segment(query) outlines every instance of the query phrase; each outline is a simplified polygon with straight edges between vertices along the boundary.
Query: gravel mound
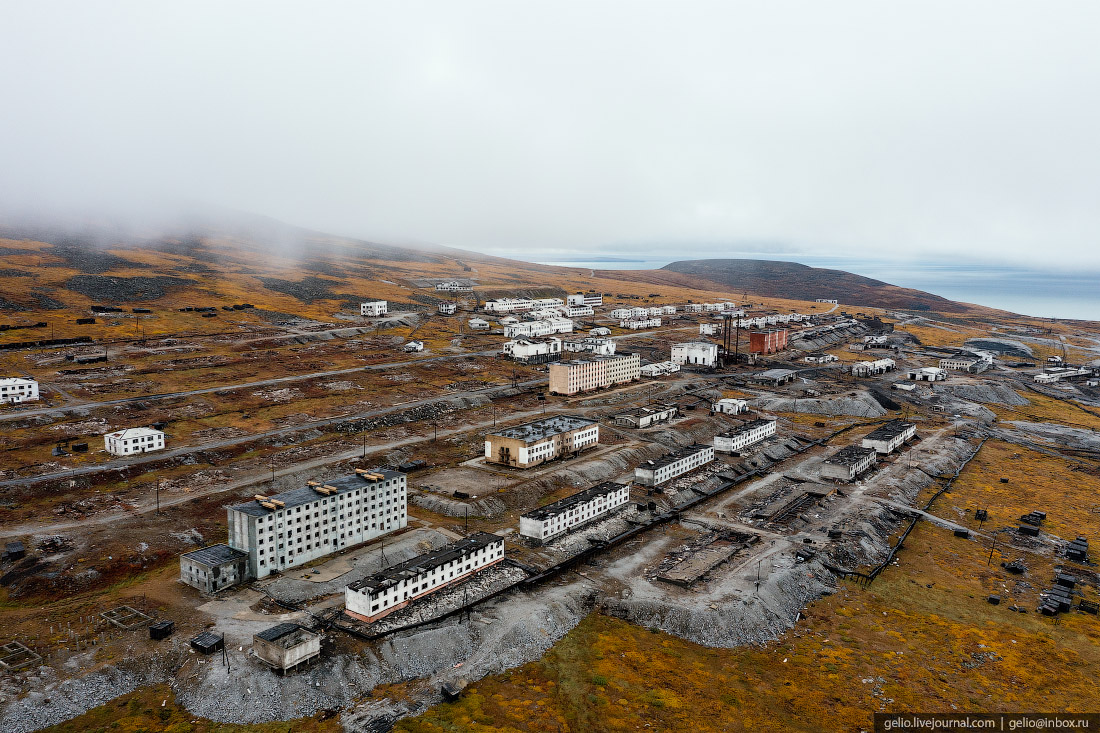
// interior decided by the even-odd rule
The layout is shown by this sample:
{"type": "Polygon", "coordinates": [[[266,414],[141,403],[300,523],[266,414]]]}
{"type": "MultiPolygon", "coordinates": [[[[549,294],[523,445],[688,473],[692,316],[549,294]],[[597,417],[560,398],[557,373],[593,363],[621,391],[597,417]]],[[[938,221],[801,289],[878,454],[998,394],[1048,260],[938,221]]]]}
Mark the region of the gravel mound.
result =
{"type": "Polygon", "coordinates": [[[795,399],[774,397],[753,399],[750,403],[754,409],[775,412],[788,412],[834,416],[880,417],[888,413],[872,396],[860,393],[853,397],[823,398],[807,398],[795,399]]]}
{"type": "Polygon", "coordinates": [[[94,275],[77,275],[66,281],[65,286],[69,290],[86,296],[94,300],[106,302],[135,302],[155,300],[165,297],[170,289],[194,285],[194,281],[188,279],[166,276],[147,277],[143,276],[131,277],[117,277],[94,275]]]}
{"type": "Polygon", "coordinates": [[[972,402],[988,404],[998,404],[1014,406],[1020,406],[1030,404],[1028,400],[1005,384],[993,383],[984,383],[971,385],[944,385],[937,388],[941,392],[972,402]]]}

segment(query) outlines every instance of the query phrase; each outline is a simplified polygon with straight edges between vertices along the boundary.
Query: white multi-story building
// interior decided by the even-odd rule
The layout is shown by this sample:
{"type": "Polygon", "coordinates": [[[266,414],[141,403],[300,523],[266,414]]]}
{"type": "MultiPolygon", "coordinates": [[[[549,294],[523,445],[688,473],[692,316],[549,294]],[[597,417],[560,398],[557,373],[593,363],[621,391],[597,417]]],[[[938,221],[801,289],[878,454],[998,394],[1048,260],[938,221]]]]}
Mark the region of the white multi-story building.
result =
{"type": "Polygon", "coordinates": [[[504,298],[500,299],[487,300],[483,306],[483,310],[487,312],[504,313],[523,311],[529,310],[534,307],[531,300],[525,298],[517,299],[504,298]]]}
{"type": "Polygon", "coordinates": [[[649,407],[638,407],[613,415],[613,422],[618,426],[642,429],[673,419],[678,413],[678,407],[673,404],[656,404],[649,407]]]}
{"type": "Polygon", "coordinates": [[[457,306],[454,302],[442,301],[439,302],[437,307],[440,314],[447,315],[452,315],[456,313],[457,309],[457,306]]]}
{"type": "Polygon", "coordinates": [[[862,361],[852,365],[851,372],[853,376],[869,376],[887,373],[896,368],[896,363],[893,359],[887,358],[870,361],[862,361]]]}
{"type": "Polygon", "coordinates": [[[345,610],[349,616],[367,622],[375,621],[407,605],[411,602],[452,584],[457,583],[503,560],[505,551],[503,538],[493,534],[479,532],[438,549],[413,558],[346,586],[345,593],[345,610]]]}
{"type": "Polygon", "coordinates": [[[714,450],[720,452],[737,453],[770,437],[776,435],[776,420],[762,419],[758,419],[747,422],[734,430],[714,436],[714,450]]]}
{"type": "Polygon", "coordinates": [[[563,347],[566,352],[589,352],[601,355],[613,355],[616,350],[616,343],[612,338],[587,336],[579,339],[568,340],[563,342],[563,347]]]}
{"type": "Polygon", "coordinates": [[[565,301],[560,298],[537,298],[531,300],[532,307],[537,308],[557,308],[565,305],[565,301]]]}
{"type": "Polygon", "coordinates": [[[570,453],[575,453],[599,444],[599,423],[595,420],[567,415],[557,415],[517,426],[500,429],[485,436],[485,457],[486,461],[522,468],[529,468],[570,453]]]}
{"type": "Polygon", "coordinates": [[[388,311],[388,302],[384,300],[379,300],[375,301],[361,302],[361,316],[368,317],[378,317],[387,315],[388,311]]]}
{"type": "Polygon", "coordinates": [[[748,411],[748,401],[741,399],[727,398],[723,398],[712,404],[712,411],[724,414],[740,414],[748,411]]]}
{"type": "Polygon", "coordinates": [[[970,373],[981,373],[990,367],[990,361],[971,355],[958,355],[953,357],[945,358],[939,360],[939,368],[946,370],[964,371],[970,373]]]}
{"type": "Polygon", "coordinates": [[[847,481],[852,481],[874,465],[877,454],[875,449],[854,445],[849,445],[839,450],[823,461],[821,465],[821,477],[847,481]]]}
{"type": "Polygon", "coordinates": [[[530,364],[545,363],[560,360],[562,352],[562,340],[552,336],[551,338],[524,338],[516,339],[506,342],[502,348],[502,353],[518,362],[530,364]]]}
{"type": "Polygon", "coordinates": [[[595,315],[592,306],[578,305],[566,305],[560,309],[560,312],[567,317],[572,318],[595,315]]]}
{"type": "Polygon", "coordinates": [[[447,292],[472,292],[472,285],[458,281],[446,281],[435,284],[436,291],[447,292]]]}
{"type": "Polygon", "coordinates": [[[620,327],[634,330],[661,326],[662,322],[662,318],[641,318],[637,319],[631,319],[620,321],[620,327]]]}
{"type": "Polygon", "coordinates": [[[676,306],[672,305],[665,305],[667,306],[662,306],[660,310],[662,315],[672,315],[676,314],[677,310],[676,306]]]}
{"type": "Polygon", "coordinates": [[[699,323],[699,335],[715,335],[718,330],[717,324],[711,323],[699,323]]]}
{"type": "Polygon", "coordinates": [[[611,318],[619,320],[630,318],[630,308],[617,308],[612,310],[609,314],[611,318]]]}
{"type": "Polygon", "coordinates": [[[505,326],[505,336],[509,338],[522,337],[537,337],[560,333],[569,333],[573,331],[573,322],[569,319],[558,317],[532,321],[523,321],[505,326]]]}
{"type": "Polygon", "coordinates": [[[30,401],[35,401],[40,398],[39,383],[33,379],[11,377],[7,378],[0,378],[0,404],[5,403],[15,404],[30,401]]]}
{"type": "Polygon", "coordinates": [[[713,446],[694,445],[667,454],[659,459],[647,461],[635,468],[635,482],[645,486],[656,486],[682,475],[713,461],[714,457],[714,450],[713,446]]]}
{"type": "Polygon", "coordinates": [[[549,366],[549,390],[551,394],[570,395],[604,388],[632,381],[640,377],[640,356],[635,353],[624,352],[612,355],[596,355],[583,359],[554,363],[549,366]]]}
{"type": "Polygon", "coordinates": [[[407,523],[407,480],[405,474],[385,469],[357,469],[355,474],[325,483],[310,481],[306,486],[271,496],[256,495],[253,501],[228,507],[229,546],[249,554],[249,567],[253,578],[263,578],[271,573],[299,566],[347,547],[353,546],[405,527],[407,523]]]}
{"type": "Polygon", "coordinates": [[[660,377],[680,371],[680,366],[670,361],[658,362],[644,365],[640,367],[640,376],[649,377],[660,377]]]}
{"type": "Polygon", "coordinates": [[[717,364],[718,358],[718,345],[707,342],[686,342],[675,344],[671,347],[671,361],[680,365],[688,364],[692,365],[713,366],[717,364]]]}
{"type": "Polygon", "coordinates": [[[659,316],[663,315],[663,308],[659,306],[654,306],[646,309],[646,316],[659,316]]]}
{"type": "Polygon", "coordinates": [[[480,318],[473,318],[468,321],[468,326],[473,330],[490,330],[491,326],[490,322],[480,318]]]}
{"type": "Polygon", "coordinates": [[[702,304],[690,303],[684,306],[685,312],[692,313],[700,313],[704,311],[704,305],[702,304]]]}
{"type": "Polygon", "coordinates": [[[947,372],[937,367],[921,367],[908,370],[906,374],[907,378],[914,381],[930,381],[928,382],[942,381],[947,379],[947,372]]]}
{"type": "Polygon", "coordinates": [[[165,449],[165,434],[161,431],[150,428],[130,428],[104,435],[105,448],[109,453],[119,456],[125,456],[165,449]]]}
{"type": "Polygon", "coordinates": [[[897,421],[892,421],[874,430],[862,439],[861,446],[865,448],[873,448],[878,454],[889,454],[914,437],[916,432],[916,425],[897,421]]]}
{"type": "Polygon", "coordinates": [[[520,519],[520,534],[540,544],[555,538],[573,529],[593,521],[602,519],[629,502],[629,486],[612,482],[604,482],[522,515],[520,519]]]}
{"type": "Polygon", "coordinates": [[[603,298],[602,294],[594,293],[579,293],[567,296],[567,304],[585,306],[595,308],[603,305],[603,298]]]}

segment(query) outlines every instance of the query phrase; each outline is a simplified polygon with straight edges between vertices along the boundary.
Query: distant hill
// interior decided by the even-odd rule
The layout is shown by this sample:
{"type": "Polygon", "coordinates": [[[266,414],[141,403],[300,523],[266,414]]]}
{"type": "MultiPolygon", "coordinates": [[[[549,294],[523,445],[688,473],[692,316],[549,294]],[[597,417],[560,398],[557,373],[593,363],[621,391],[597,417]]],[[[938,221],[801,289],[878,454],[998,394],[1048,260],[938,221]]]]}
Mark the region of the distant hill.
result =
{"type": "Polygon", "coordinates": [[[747,259],[704,259],[673,262],[665,266],[663,270],[700,277],[735,291],[743,291],[769,297],[808,300],[820,298],[836,299],[842,304],[855,304],[896,309],[962,312],[977,310],[973,306],[956,302],[927,292],[897,286],[881,281],[840,270],[812,267],[793,262],[747,259]]]}

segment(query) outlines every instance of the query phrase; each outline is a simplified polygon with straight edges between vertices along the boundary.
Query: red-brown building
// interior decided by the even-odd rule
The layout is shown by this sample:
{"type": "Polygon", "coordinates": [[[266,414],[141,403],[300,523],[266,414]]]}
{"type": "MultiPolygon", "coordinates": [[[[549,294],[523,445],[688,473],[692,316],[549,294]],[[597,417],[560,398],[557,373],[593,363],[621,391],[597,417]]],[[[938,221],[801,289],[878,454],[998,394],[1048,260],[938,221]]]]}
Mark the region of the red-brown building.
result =
{"type": "Polygon", "coordinates": [[[750,351],[754,353],[773,354],[787,348],[788,344],[789,329],[777,329],[765,332],[750,332],[750,351]]]}

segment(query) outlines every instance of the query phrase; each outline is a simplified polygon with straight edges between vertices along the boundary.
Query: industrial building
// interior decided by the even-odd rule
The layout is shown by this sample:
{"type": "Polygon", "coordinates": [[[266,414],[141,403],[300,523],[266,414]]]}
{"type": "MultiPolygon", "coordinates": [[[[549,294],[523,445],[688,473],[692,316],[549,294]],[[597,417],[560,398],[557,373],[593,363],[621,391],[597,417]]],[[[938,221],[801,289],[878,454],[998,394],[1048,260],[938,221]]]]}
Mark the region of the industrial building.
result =
{"type": "Polygon", "coordinates": [[[403,351],[408,353],[421,352],[424,350],[424,345],[422,341],[416,340],[407,342],[403,346],[403,351]]]}
{"type": "Polygon", "coordinates": [[[1036,383],[1045,384],[1052,384],[1068,378],[1090,376],[1093,372],[1088,368],[1076,368],[1068,367],[1066,368],[1048,368],[1042,373],[1035,375],[1033,379],[1036,383]]]}
{"type": "Polygon", "coordinates": [[[836,355],[823,353],[814,353],[806,355],[803,359],[804,362],[813,363],[828,363],[838,361],[838,357],[836,355]]]}
{"type": "Polygon", "coordinates": [[[379,300],[375,301],[361,302],[361,316],[368,317],[378,317],[387,315],[388,311],[388,302],[384,300],[379,300]]]}
{"type": "Polygon", "coordinates": [[[385,469],[356,469],[355,474],[323,483],[311,480],[306,486],[271,496],[256,495],[252,501],[227,508],[230,547],[248,553],[250,573],[257,579],[301,565],[344,548],[356,545],[405,527],[407,523],[407,480],[405,474],[385,469]]]}
{"type": "Polygon", "coordinates": [[[749,381],[759,384],[775,387],[781,386],[794,380],[796,373],[792,370],[775,368],[752,374],[749,381]]]}
{"type": "Polygon", "coordinates": [[[909,380],[916,381],[924,381],[933,382],[946,380],[947,374],[943,369],[936,367],[919,367],[921,368],[911,369],[907,371],[906,375],[909,380]]]}
{"type": "Polygon", "coordinates": [[[849,445],[837,451],[823,461],[821,471],[822,478],[849,481],[854,480],[860,475],[868,470],[874,465],[877,453],[875,449],[854,445],[849,445]]]}
{"type": "Polygon", "coordinates": [[[890,454],[906,442],[914,437],[916,433],[916,425],[895,420],[879,427],[863,438],[861,444],[863,448],[873,448],[878,454],[890,454]]]}
{"type": "Polygon", "coordinates": [[[886,358],[870,361],[862,361],[855,364],[851,367],[851,372],[853,376],[857,376],[864,377],[887,373],[896,368],[896,362],[892,359],[886,358]]]}
{"type": "Polygon", "coordinates": [[[496,535],[480,532],[433,551],[423,554],[351,584],[345,588],[345,608],[348,615],[363,621],[372,622],[407,605],[412,601],[455,583],[499,562],[504,559],[504,539],[496,535]]]}
{"type": "Polygon", "coordinates": [[[714,460],[714,450],[713,446],[693,445],[688,447],[671,452],[655,460],[646,461],[635,469],[635,481],[641,485],[653,487],[659,485],[702,466],[714,460]]]}
{"type": "Polygon", "coordinates": [[[660,377],[680,371],[680,366],[670,361],[664,362],[657,362],[640,366],[640,375],[644,377],[660,377]]]}
{"type": "Polygon", "coordinates": [[[320,656],[320,635],[295,623],[282,623],[254,635],[252,650],[256,657],[281,673],[285,673],[320,656]]]}
{"type": "Polygon", "coordinates": [[[711,367],[716,366],[718,359],[718,345],[710,342],[695,341],[675,344],[671,347],[671,362],[680,365],[695,365],[711,367]]]}
{"type": "Polygon", "coordinates": [[[30,401],[35,401],[40,398],[39,383],[33,379],[14,377],[0,378],[0,404],[6,403],[17,404],[30,401]]]}
{"type": "Polygon", "coordinates": [[[217,544],[187,553],[180,556],[180,580],[186,584],[208,593],[212,593],[245,582],[253,577],[249,570],[249,554],[225,544],[217,544]]]}
{"type": "Polygon", "coordinates": [[[589,522],[603,518],[629,502],[629,486],[614,482],[604,482],[522,515],[520,519],[520,534],[538,543],[545,542],[589,522]]]}
{"type": "Polygon", "coordinates": [[[104,436],[105,449],[110,453],[117,456],[125,456],[165,449],[165,434],[161,431],[151,428],[142,428],[131,428],[109,433],[104,436]]]}
{"type": "Polygon", "coordinates": [[[969,373],[980,373],[989,368],[990,364],[989,360],[967,354],[957,354],[957,355],[939,360],[939,368],[945,370],[961,371],[969,373]]]}
{"type": "Polygon", "coordinates": [[[657,404],[650,407],[638,407],[613,415],[613,421],[616,426],[644,429],[656,424],[672,420],[678,413],[678,406],[669,404],[657,404]]]}
{"type": "Polygon", "coordinates": [[[487,300],[482,307],[484,311],[496,313],[509,313],[529,310],[535,306],[530,299],[515,299],[503,298],[501,299],[487,300]]]}
{"type": "Polygon", "coordinates": [[[549,368],[549,390],[550,394],[571,395],[604,388],[629,382],[640,378],[640,357],[637,353],[623,352],[615,355],[594,355],[588,358],[554,363],[549,368]]]}
{"type": "Polygon", "coordinates": [[[485,461],[521,468],[529,468],[571,453],[575,453],[599,443],[599,424],[595,420],[567,415],[557,415],[517,426],[506,428],[487,434],[485,440],[485,461]]]}
{"type": "Polygon", "coordinates": [[[766,354],[773,354],[788,348],[789,329],[778,329],[769,331],[754,331],[749,333],[749,349],[751,353],[766,354]]]}
{"type": "Polygon", "coordinates": [[[714,450],[719,452],[732,453],[737,453],[768,438],[776,435],[777,427],[777,421],[768,419],[756,419],[745,423],[739,427],[725,433],[719,434],[714,437],[714,450]]]}
{"type": "Polygon", "coordinates": [[[717,413],[726,414],[740,414],[748,411],[748,401],[741,399],[727,398],[723,398],[712,404],[712,411],[717,413]]]}
{"type": "Polygon", "coordinates": [[[454,281],[448,281],[437,283],[435,286],[436,291],[447,292],[472,292],[472,285],[466,282],[456,280],[454,281]]]}
{"type": "Polygon", "coordinates": [[[602,294],[596,293],[579,293],[567,296],[567,304],[577,306],[586,306],[594,308],[603,305],[603,298],[602,294]]]}
{"type": "Polygon", "coordinates": [[[562,340],[553,336],[549,338],[519,338],[504,343],[502,347],[502,353],[520,363],[529,364],[538,364],[559,361],[562,357],[562,340]]]}
{"type": "Polygon", "coordinates": [[[468,321],[468,326],[473,330],[490,330],[491,326],[490,322],[480,318],[473,318],[468,321]]]}

